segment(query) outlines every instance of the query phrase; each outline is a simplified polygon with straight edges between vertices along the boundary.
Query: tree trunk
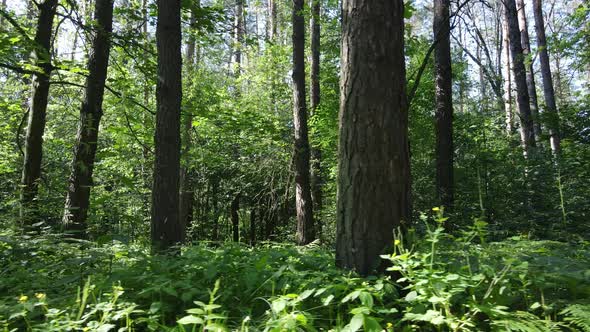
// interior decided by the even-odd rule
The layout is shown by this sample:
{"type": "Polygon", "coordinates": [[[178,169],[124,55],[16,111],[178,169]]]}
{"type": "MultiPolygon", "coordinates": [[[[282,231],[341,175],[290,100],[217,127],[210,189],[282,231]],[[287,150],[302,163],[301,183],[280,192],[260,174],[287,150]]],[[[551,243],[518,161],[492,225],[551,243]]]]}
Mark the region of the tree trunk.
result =
{"type": "Polygon", "coordinates": [[[244,35],[243,8],[243,0],[236,0],[235,10],[234,25],[235,23],[234,32],[234,43],[235,41],[234,50],[234,74],[236,78],[239,78],[241,73],[242,57],[242,47],[244,40],[244,35]]]}
{"type": "MultiPolygon", "coordinates": [[[[6,0],[2,0],[0,4],[0,10],[2,10],[6,11],[7,7],[7,5],[6,0]]],[[[0,26],[4,26],[5,22],[5,20],[3,16],[0,16],[0,26]]]]}
{"type": "Polygon", "coordinates": [[[436,90],[435,96],[436,100],[436,170],[437,174],[436,181],[436,187],[437,197],[441,205],[451,209],[453,205],[454,188],[453,183],[454,178],[453,169],[453,126],[452,83],[452,74],[450,44],[450,29],[449,14],[450,0],[434,0],[434,16],[433,25],[434,37],[437,41],[434,52],[434,63],[436,90]]]}
{"type": "Polygon", "coordinates": [[[535,138],[539,141],[541,137],[541,125],[539,115],[539,109],[536,90],[536,86],[534,76],[533,60],[531,54],[530,42],[527,21],[524,0],[517,0],[518,19],[520,31],[522,50],[523,48],[523,57],[525,61],[526,77],[528,92],[530,99],[530,106],[535,138]]]}
{"type": "MultiPolygon", "coordinates": [[[[192,134],[191,136],[193,118],[192,113],[192,106],[187,112],[183,129],[183,135],[182,140],[183,148],[181,157],[184,161],[181,163],[180,176],[179,219],[184,231],[189,226],[192,220],[193,212],[194,191],[189,176],[189,161],[188,157],[192,144],[192,134]]],[[[189,37],[186,49],[185,62],[186,74],[190,77],[195,67],[195,57],[196,41],[192,30],[197,22],[194,9],[191,13],[189,37]]],[[[189,89],[194,88],[189,83],[189,89]]],[[[201,5],[198,0],[196,6],[201,5]]]]}
{"type": "Polygon", "coordinates": [[[545,28],[541,0],[533,0],[533,9],[535,20],[535,26],[537,37],[537,42],[543,85],[544,98],[546,106],[547,126],[549,128],[550,142],[552,152],[557,156],[560,152],[560,141],[559,118],[555,98],[555,94],[548,53],[545,32],[545,28]]]}
{"type": "Polygon", "coordinates": [[[293,28],[293,71],[292,75],[293,81],[293,109],[295,140],[294,147],[294,161],[296,193],[297,235],[297,244],[302,245],[307,244],[314,240],[313,217],[313,211],[311,194],[310,173],[310,149],[308,137],[307,114],[305,86],[305,35],[304,18],[302,12],[304,8],[304,0],[293,0],[293,10],[292,14],[293,28]]]}
{"type": "Polygon", "coordinates": [[[275,40],[277,36],[277,7],[276,0],[268,0],[269,12],[269,23],[267,28],[269,31],[269,36],[270,40],[275,40]]]}
{"type": "Polygon", "coordinates": [[[240,237],[239,230],[239,213],[240,193],[238,193],[234,198],[231,203],[230,208],[230,215],[232,227],[233,242],[239,242],[240,237]]]}
{"type": "MultiPolygon", "coordinates": [[[[320,104],[320,25],[320,0],[312,0],[311,32],[311,74],[310,81],[311,87],[310,91],[311,111],[311,115],[314,116],[320,104]]],[[[312,164],[311,169],[311,178],[313,210],[316,212],[315,220],[317,231],[317,236],[321,237],[321,224],[320,215],[322,208],[322,185],[323,179],[322,175],[321,150],[319,147],[311,147],[312,164]]]]}
{"type": "Polygon", "coordinates": [[[250,212],[250,245],[254,245],[256,241],[256,226],[257,222],[256,207],[252,207],[252,208],[250,212]]]}
{"type": "Polygon", "coordinates": [[[403,0],[343,0],[343,29],[341,67],[341,85],[338,194],[337,215],[336,264],[341,267],[355,270],[362,275],[367,275],[380,264],[380,255],[392,243],[394,230],[410,220],[410,176],[404,48],[403,0]]]}
{"type": "Polygon", "coordinates": [[[156,95],[157,105],[155,141],[155,161],[152,194],[151,223],[151,236],[153,249],[157,252],[167,250],[172,246],[182,242],[184,231],[178,215],[179,199],[180,145],[180,112],[182,96],[182,67],[181,44],[181,0],[158,0],[158,20],[156,32],[158,60],[156,95]]]}
{"type": "Polygon", "coordinates": [[[92,178],[97,147],[99,126],[103,111],[102,107],[110,50],[110,39],[112,31],[113,13],[113,0],[96,0],[94,18],[97,23],[97,30],[93,41],[92,52],[89,57],[88,68],[89,75],[86,80],[85,96],[81,107],[79,124],[72,165],[65,205],[65,210],[63,218],[64,230],[73,232],[75,236],[84,238],[87,230],[87,217],[89,206],[90,191],[93,184],[92,178]]]}
{"type": "MultiPolygon", "coordinates": [[[[514,122],[512,104],[513,100],[511,87],[512,83],[511,75],[512,76],[510,53],[510,38],[508,24],[505,13],[502,21],[502,54],[504,58],[503,74],[504,88],[504,107],[506,119],[506,130],[509,137],[514,131],[514,122]]],[[[504,6],[502,11],[504,14],[506,9],[504,6]]]]}
{"type": "Polygon", "coordinates": [[[36,202],[41,171],[43,137],[46,123],[46,113],[48,101],[50,75],[52,70],[50,47],[54,19],[58,0],[46,0],[38,6],[39,10],[35,39],[36,47],[33,52],[32,57],[41,71],[33,75],[27,127],[25,144],[24,159],[21,182],[22,187],[21,196],[21,216],[24,224],[29,225],[34,222],[37,215],[36,202]]]}
{"type": "Polygon", "coordinates": [[[520,40],[520,33],[518,23],[517,12],[515,0],[504,0],[506,8],[506,19],[508,24],[510,43],[511,59],[513,66],[514,79],[516,87],[517,97],[517,107],[521,125],[520,132],[521,140],[525,156],[529,155],[530,149],[536,146],[532,117],[531,115],[530,102],[526,80],[526,72],[524,62],[522,46],[520,40]]]}

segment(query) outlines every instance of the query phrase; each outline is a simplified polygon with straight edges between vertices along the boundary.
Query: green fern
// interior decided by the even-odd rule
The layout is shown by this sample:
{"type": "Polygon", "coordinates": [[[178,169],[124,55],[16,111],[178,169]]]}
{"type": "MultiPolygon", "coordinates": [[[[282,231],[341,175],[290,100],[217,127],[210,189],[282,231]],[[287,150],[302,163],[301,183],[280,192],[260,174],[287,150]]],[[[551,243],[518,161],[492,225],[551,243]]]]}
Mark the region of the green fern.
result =
{"type": "Polygon", "coordinates": [[[580,329],[585,332],[590,332],[590,305],[575,304],[567,307],[567,308],[560,312],[560,314],[565,316],[564,320],[575,327],[580,329]]]}
{"type": "Polygon", "coordinates": [[[493,321],[492,325],[495,331],[520,332],[546,332],[559,331],[554,322],[542,320],[533,314],[527,312],[517,311],[502,319],[493,321]]]}

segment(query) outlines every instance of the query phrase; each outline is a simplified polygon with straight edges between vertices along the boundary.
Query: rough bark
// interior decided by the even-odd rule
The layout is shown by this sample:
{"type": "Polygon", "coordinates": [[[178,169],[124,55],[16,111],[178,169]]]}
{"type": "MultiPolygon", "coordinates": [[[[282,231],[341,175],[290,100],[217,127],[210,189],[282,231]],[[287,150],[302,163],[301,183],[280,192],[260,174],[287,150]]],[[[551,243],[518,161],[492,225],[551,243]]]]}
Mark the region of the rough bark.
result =
{"type": "Polygon", "coordinates": [[[534,76],[533,60],[531,54],[530,40],[529,35],[524,0],[517,0],[518,19],[520,31],[522,50],[523,48],[523,58],[525,59],[526,79],[529,97],[530,97],[530,106],[535,138],[539,141],[541,137],[541,125],[539,115],[539,109],[536,90],[536,86],[534,76]]]}
{"type": "Polygon", "coordinates": [[[63,224],[65,230],[73,232],[75,236],[84,238],[86,234],[90,192],[93,185],[92,179],[97,147],[99,126],[103,111],[102,107],[110,50],[110,39],[112,31],[113,13],[113,0],[96,0],[94,19],[98,23],[87,68],[89,73],[87,77],[84,98],[80,111],[80,116],[77,135],[69,180],[68,192],[66,197],[63,224]]]}
{"type": "Polygon", "coordinates": [[[234,198],[231,203],[230,208],[230,216],[231,220],[232,230],[233,241],[235,242],[239,242],[240,237],[239,230],[239,212],[240,196],[242,196],[238,193],[234,198]]]}
{"type": "Polygon", "coordinates": [[[302,245],[307,244],[314,240],[314,232],[313,211],[311,194],[310,171],[310,149],[308,135],[307,114],[305,84],[305,32],[303,12],[304,6],[304,0],[293,0],[293,10],[292,14],[293,28],[292,43],[293,41],[293,71],[292,75],[293,83],[293,107],[294,129],[295,142],[294,143],[294,163],[296,194],[297,236],[297,244],[302,245]]]}
{"type": "MultiPolygon", "coordinates": [[[[513,100],[511,87],[512,83],[512,75],[510,53],[510,40],[508,24],[506,17],[506,13],[502,22],[502,55],[504,59],[504,65],[502,68],[502,73],[504,85],[504,95],[503,95],[507,134],[511,136],[514,131],[514,121],[512,104],[513,100]]],[[[502,12],[505,13],[506,9],[503,6],[502,12]]]]}
{"type": "MultiPolygon", "coordinates": [[[[192,134],[191,136],[193,117],[190,109],[188,110],[184,122],[182,140],[183,147],[181,157],[184,161],[181,164],[180,176],[179,219],[184,230],[190,225],[193,215],[193,209],[194,191],[192,187],[192,183],[189,176],[189,166],[188,154],[192,146],[192,134]]],[[[189,77],[194,69],[195,61],[195,57],[196,41],[192,30],[188,39],[185,57],[185,64],[186,73],[189,77]]],[[[191,13],[190,28],[194,28],[196,21],[196,15],[194,9],[191,13]]],[[[197,7],[201,4],[197,1],[197,7]]]]}
{"type": "Polygon", "coordinates": [[[524,59],[520,36],[515,0],[505,0],[506,14],[506,18],[508,25],[510,44],[511,60],[513,67],[514,80],[516,88],[516,99],[518,112],[520,120],[520,131],[521,141],[525,156],[529,155],[530,149],[536,146],[533,123],[530,106],[530,101],[526,79],[526,72],[524,64],[524,59]]]}
{"type": "Polygon", "coordinates": [[[535,26],[537,38],[538,52],[541,68],[542,79],[547,121],[547,127],[549,128],[550,142],[551,148],[554,154],[558,155],[560,151],[560,141],[559,118],[555,98],[555,94],[547,46],[544,21],[542,9],[542,0],[533,0],[533,9],[535,20],[535,26]]]}
{"type": "Polygon", "coordinates": [[[180,145],[180,113],[182,94],[181,15],[181,0],[157,0],[158,20],[156,33],[158,60],[156,95],[157,107],[155,141],[155,162],[153,180],[151,216],[151,238],[154,251],[163,251],[183,241],[184,232],[178,215],[179,199],[180,145]]]}
{"type": "Polygon", "coordinates": [[[434,35],[438,40],[434,51],[435,91],[436,108],[435,113],[436,121],[435,125],[436,131],[436,191],[439,202],[444,206],[451,209],[453,205],[454,189],[453,156],[454,152],[453,145],[453,130],[452,75],[450,43],[450,28],[449,15],[450,0],[434,0],[434,12],[433,29],[434,35]]]}
{"type": "MultiPolygon", "coordinates": [[[[310,24],[311,26],[311,61],[310,84],[310,103],[311,115],[314,116],[320,104],[320,14],[320,0],[312,0],[312,15],[310,24]]],[[[323,181],[321,160],[322,158],[320,147],[311,147],[311,154],[312,161],[311,172],[311,178],[313,210],[316,212],[315,217],[316,228],[318,238],[321,234],[321,221],[319,216],[322,209],[322,185],[323,181]]]]}
{"type": "Polygon", "coordinates": [[[24,160],[21,181],[21,215],[24,223],[29,224],[35,220],[36,214],[36,201],[41,173],[42,152],[43,138],[46,122],[46,114],[49,90],[49,81],[52,69],[50,46],[55,15],[58,0],[47,0],[38,5],[39,11],[35,39],[36,46],[32,55],[34,61],[41,71],[33,75],[29,105],[29,112],[25,143],[24,160]]]}
{"type": "Polygon", "coordinates": [[[410,218],[410,175],[404,51],[403,15],[404,11],[403,0],[343,0],[343,26],[341,60],[341,91],[338,188],[336,262],[337,266],[355,270],[362,275],[367,275],[380,264],[379,256],[392,242],[394,229],[403,225],[410,218]]]}

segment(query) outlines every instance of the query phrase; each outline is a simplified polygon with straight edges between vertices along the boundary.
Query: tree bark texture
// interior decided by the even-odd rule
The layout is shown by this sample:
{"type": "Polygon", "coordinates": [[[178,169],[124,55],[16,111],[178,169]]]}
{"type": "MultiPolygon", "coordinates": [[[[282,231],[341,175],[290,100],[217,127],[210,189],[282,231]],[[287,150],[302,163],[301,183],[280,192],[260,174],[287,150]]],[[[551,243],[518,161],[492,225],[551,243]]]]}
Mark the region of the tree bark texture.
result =
{"type": "Polygon", "coordinates": [[[172,246],[182,242],[184,231],[178,215],[179,199],[180,145],[180,114],[182,95],[181,18],[181,0],[157,0],[158,20],[156,32],[158,60],[156,95],[157,107],[155,141],[155,162],[153,180],[151,216],[151,236],[153,249],[157,252],[167,250],[172,246]]]}
{"type": "Polygon", "coordinates": [[[354,270],[365,276],[381,264],[379,255],[392,243],[394,229],[403,225],[410,218],[410,176],[404,48],[403,0],[344,0],[342,7],[343,33],[341,55],[341,102],[339,120],[339,167],[338,184],[336,266],[354,270]]]}
{"type": "Polygon", "coordinates": [[[550,141],[551,149],[554,154],[558,155],[560,151],[560,141],[559,118],[555,98],[555,94],[547,46],[544,21],[541,0],[533,0],[533,9],[535,20],[535,26],[537,38],[538,52],[541,68],[544,97],[546,110],[547,126],[549,129],[550,141]]]}
{"type": "Polygon", "coordinates": [[[450,50],[450,18],[449,14],[450,0],[434,0],[434,15],[433,26],[434,38],[438,40],[434,52],[435,88],[436,109],[435,113],[436,121],[435,125],[436,131],[436,190],[438,199],[441,204],[447,208],[452,208],[453,204],[454,190],[453,153],[454,155],[453,140],[453,125],[452,82],[451,51],[450,50]]]}
{"type": "Polygon", "coordinates": [[[523,52],[523,57],[525,61],[526,77],[528,92],[530,99],[530,106],[534,132],[536,140],[540,140],[542,131],[539,114],[539,109],[534,76],[533,60],[531,55],[531,51],[529,34],[524,0],[517,0],[517,7],[519,27],[520,29],[521,41],[523,52]]]}
{"type": "Polygon", "coordinates": [[[103,111],[102,106],[109,59],[113,17],[113,0],[96,0],[94,18],[97,23],[92,49],[87,67],[89,74],[87,78],[84,99],[80,111],[80,118],[69,180],[68,192],[66,197],[63,221],[64,229],[73,232],[77,236],[84,238],[86,233],[90,193],[93,183],[92,179],[97,147],[99,126],[103,111]]]}
{"type": "MultiPolygon", "coordinates": [[[[311,32],[311,47],[310,100],[311,115],[315,115],[320,103],[320,15],[320,0],[312,0],[311,32]]],[[[316,212],[315,217],[317,236],[321,236],[321,221],[319,217],[323,202],[322,191],[323,182],[321,157],[321,148],[312,146],[311,151],[312,164],[311,169],[311,178],[313,210],[316,212]]]]}
{"type": "Polygon", "coordinates": [[[302,245],[307,244],[314,240],[314,232],[313,211],[311,194],[310,171],[310,148],[308,136],[307,113],[305,83],[305,32],[303,11],[304,7],[304,0],[293,0],[293,10],[292,14],[293,30],[292,40],[293,44],[293,71],[292,75],[293,83],[293,108],[294,130],[295,137],[293,158],[294,158],[296,195],[297,231],[297,244],[302,245]]]}
{"type": "Polygon", "coordinates": [[[509,36],[510,40],[511,61],[513,66],[514,80],[516,87],[516,99],[518,112],[521,126],[520,131],[521,140],[525,155],[528,156],[531,148],[536,146],[533,123],[530,106],[530,101],[526,79],[526,72],[524,64],[524,59],[519,28],[518,24],[517,11],[515,0],[505,0],[506,11],[506,19],[508,23],[509,36]]]}
{"type": "Polygon", "coordinates": [[[50,46],[54,21],[58,0],[47,0],[39,5],[39,13],[34,41],[36,45],[32,55],[34,61],[41,71],[33,75],[31,86],[31,94],[29,104],[29,111],[25,143],[24,160],[21,181],[22,188],[21,195],[21,215],[25,224],[29,224],[35,220],[36,210],[36,202],[41,171],[43,137],[46,123],[46,113],[48,101],[50,75],[52,70],[50,46]]]}
{"type": "Polygon", "coordinates": [[[504,87],[504,96],[503,96],[506,121],[506,130],[508,135],[512,135],[514,129],[513,106],[512,108],[513,99],[511,87],[512,85],[512,74],[510,52],[510,37],[508,23],[506,19],[507,15],[505,13],[506,9],[503,5],[502,11],[504,18],[502,21],[502,55],[505,60],[502,72],[504,87]]]}

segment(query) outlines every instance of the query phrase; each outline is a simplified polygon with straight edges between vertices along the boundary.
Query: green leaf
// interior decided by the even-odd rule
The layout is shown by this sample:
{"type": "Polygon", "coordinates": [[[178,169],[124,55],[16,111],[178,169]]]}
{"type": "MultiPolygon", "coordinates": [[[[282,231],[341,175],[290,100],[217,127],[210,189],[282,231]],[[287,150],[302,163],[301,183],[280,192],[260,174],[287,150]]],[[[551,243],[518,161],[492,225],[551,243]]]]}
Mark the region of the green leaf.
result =
{"type": "Polygon", "coordinates": [[[204,322],[202,318],[191,315],[188,315],[178,320],[177,323],[184,325],[193,324],[203,324],[203,322],[204,322]]]}

